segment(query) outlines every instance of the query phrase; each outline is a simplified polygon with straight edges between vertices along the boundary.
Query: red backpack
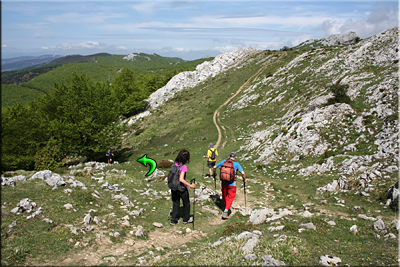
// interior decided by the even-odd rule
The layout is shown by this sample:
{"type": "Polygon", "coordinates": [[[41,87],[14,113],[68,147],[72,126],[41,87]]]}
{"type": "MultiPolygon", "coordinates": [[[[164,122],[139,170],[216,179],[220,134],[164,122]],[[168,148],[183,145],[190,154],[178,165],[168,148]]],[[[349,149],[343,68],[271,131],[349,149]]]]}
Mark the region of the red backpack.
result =
{"type": "Polygon", "coordinates": [[[234,160],[231,160],[227,159],[223,164],[221,167],[220,176],[220,180],[222,181],[231,183],[236,180],[234,172],[234,160]]]}

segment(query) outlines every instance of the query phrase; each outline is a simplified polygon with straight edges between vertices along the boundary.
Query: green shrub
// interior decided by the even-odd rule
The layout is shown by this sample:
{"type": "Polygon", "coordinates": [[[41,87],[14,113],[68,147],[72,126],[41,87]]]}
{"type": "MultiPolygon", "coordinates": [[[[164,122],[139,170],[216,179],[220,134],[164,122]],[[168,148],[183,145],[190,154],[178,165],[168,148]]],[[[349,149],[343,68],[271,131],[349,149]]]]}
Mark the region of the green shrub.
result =
{"type": "Polygon", "coordinates": [[[60,148],[56,140],[52,139],[50,139],[43,148],[38,149],[34,157],[35,165],[35,170],[39,170],[37,171],[44,170],[53,170],[62,166],[63,164],[59,158],[60,158],[60,148]]]}
{"type": "Polygon", "coordinates": [[[136,131],[135,134],[135,135],[139,135],[145,131],[145,129],[140,129],[136,131]]]}
{"type": "Polygon", "coordinates": [[[328,89],[333,93],[334,97],[334,98],[329,99],[327,104],[330,105],[337,103],[345,103],[349,104],[352,102],[350,98],[347,94],[348,85],[343,85],[339,84],[339,80],[337,83],[329,87],[328,89]]]}

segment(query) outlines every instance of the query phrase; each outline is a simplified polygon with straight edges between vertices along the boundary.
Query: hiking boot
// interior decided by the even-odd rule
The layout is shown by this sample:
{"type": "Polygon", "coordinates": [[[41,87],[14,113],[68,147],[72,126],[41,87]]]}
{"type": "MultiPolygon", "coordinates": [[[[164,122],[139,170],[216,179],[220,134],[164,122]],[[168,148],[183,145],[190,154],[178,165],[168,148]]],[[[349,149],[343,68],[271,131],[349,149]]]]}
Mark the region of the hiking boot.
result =
{"type": "Polygon", "coordinates": [[[175,225],[179,223],[179,220],[176,221],[172,220],[171,220],[170,224],[173,225],[175,225]]]}
{"type": "Polygon", "coordinates": [[[228,216],[228,212],[223,212],[222,216],[222,220],[223,219],[225,220],[228,219],[229,215],[228,216]]]}
{"type": "Polygon", "coordinates": [[[183,224],[192,223],[193,223],[193,217],[190,217],[188,221],[184,222],[186,221],[183,221],[183,224]]]}

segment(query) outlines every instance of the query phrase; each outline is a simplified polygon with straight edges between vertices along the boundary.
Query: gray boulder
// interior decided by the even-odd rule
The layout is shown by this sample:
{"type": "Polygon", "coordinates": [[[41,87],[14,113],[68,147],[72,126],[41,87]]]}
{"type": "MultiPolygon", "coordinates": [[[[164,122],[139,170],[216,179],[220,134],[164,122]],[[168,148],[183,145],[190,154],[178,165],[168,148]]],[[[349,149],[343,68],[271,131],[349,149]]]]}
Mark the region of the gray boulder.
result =
{"type": "Polygon", "coordinates": [[[275,259],[270,255],[264,255],[262,258],[263,262],[262,266],[286,266],[286,264],[282,261],[280,261],[275,259]]]}
{"type": "Polygon", "coordinates": [[[379,231],[383,233],[384,234],[388,233],[387,232],[386,227],[384,223],[380,218],[379,220],[374,223],[374,229],[377,231],[379,231]]]}
{"type": "Polygon", "coordinates": [[[4,186],[8,186],[15,187],[16,183],[13,178],[6,178],[2,177],[2,180],[1,185],[4,186]]]}
{"type": "Polygon", "coordinates": [[[41,179],[45,181],[48,185],[53,186],[57,186],[55,185],[62,186],[66,185],[66,184],[63,179],[59,174],[53,173],[49,170],[43,170],[45,171],[40,171],[35,173],[29,180],[36,179],[41,179]]]}
{"type": "Polygon", "coordinates": [[[26,177],[22,175],[20,175],[12,177],[14,181],[25,181],[28,179],[26,177]]]}
{"type": "Polygon", "coordinates": [[[89,213],[84,217],[83,222],[85,225],[90,224],[92,220],[91,214],[89,213]]]}
{"type": "Polygon", "coordinates": [[[265,222],[267,217],[274,215],[274,209],[264,208],[263,209],[257,210],[253,210],[250,216],[249,221],[253,224],[259,224],[265,222]]]}
{"type": "Polygon", "coordinates": [[[236,240],[249,239],[254,237],[258,237],[258,235],[254,233],[252,233],[248,231],[244,231],[235,238],[236,240]]]}
{"type": "Polygon", "coordinates": [[[51,177],[52,175],[52,171],[48,170],[43,170],[45,171],[40,171],[35,173],[29,180],[36,179],[40,179],[45,180],[51,177]]]}
{"type": "Polygon", "coordinates": [[[393,239],[397,239],[396,235],[392,234],[394,233],[390,233],[386,235],[383,237],[393,239]]]}
{"type": "Polygon", "coordinates": [[[247,216],[251,215],[252,211],[252,209],[250,208],[244,208],[239,211],[243,216],[247,216]]]}
{"type": "Polygon", "coordinates": [[[324,266],[339,266],[342,262],[340,258],[334,256],[326,255],[325,256],[321,256],[319,260],[319,264],[323,265],[324,266]]]}
{"type": "Polygon", "coordinates": [[[252,252],[254,248],[259,242],[259,240],[257,236],[254,236],[247,241],[247,242],[241,249],[245,254],[249,254],[252,253],[252,252]]]}
{"type": "Polygon", "coordinates": [[[50,177],[46,178],[45,181],[48,185],[53,186],[65,186],[66,184],[62,177],[58,174],[57,173],[53,173],[50,177]]]}
{"type": "Polygon", "coordinates": [[[221,238],[209,246],[214,247],[215,247],[223,243],[223,242],[231,240],[231,237],[227,237],[225,238],[221,237],[221,238]]]}
{"type": "Polygon", "coordinates": [[[7,185],[5,186],[12,186],[12,187],[16,186],[16,182],[19,181],[25,181],[27,180],[25,176],[21,175],[17,175],[19,176],[10,177],[12,178],[7,178],[1,177],[2,179],[1,185],[3,186],[7,185]]]}
{"type": "Polygon", "coordinates": [[[129,211],[129,215],[136,216],[140,216],[143,210],[143,208],[139,209],[141,210],[134,210],[130,212],[129,211]]]}
{"type": "Polygon", "coordinates": [[[113,198],[119,200],[121,200],[125,205],[130,206],[135,206],[129,199],[128,197],[122,194],[118,194],[120,195],[114,195],[113,198]]]}
{"type": "Polygon", "coordinates": [[[309,229],[311,229],[315,230],[316,228],[316,227],[311,221],[310,223],[300,224],[300,226],[303,226],[309,229]]]}
{"type": "Polygon", "coordinates": [[[398,200],[400,192],[400,190],[396,188],[394,187],[396,186],[391,186],[387,193],[387,198],[388,200],[387,205],[393,207],[398,205],[398,200]]]}
{"type": "Polygon", "coordinates": [[[142,237],[144,236],[143,230],[140,228],[136,231],[135,236],[142,237]]]}
{"type": "Polygon", "coordinates": [[[12,209],[10,212],[15,214],[26,211],[28,213],[32,212],[35,207],[37,206],[35,202],[31,202],[33,201],[28,198],[24,198],[26,199],[23,199],[18,203],[16,208],[12,209]]]}
{"type": "Polygon", "coordinates": [[[400,225],[399,220],[393,220],[391,224],[391,226],[397,230],[398,232],[400,228],[400,225]]]}
{"type": "Polygon", "coordinates": [[[254,254],[247,254],[246,256],[245,254],[244,260],[247,260],[245,261],[250,260],[257,260],[257,256],[254,254]]]}

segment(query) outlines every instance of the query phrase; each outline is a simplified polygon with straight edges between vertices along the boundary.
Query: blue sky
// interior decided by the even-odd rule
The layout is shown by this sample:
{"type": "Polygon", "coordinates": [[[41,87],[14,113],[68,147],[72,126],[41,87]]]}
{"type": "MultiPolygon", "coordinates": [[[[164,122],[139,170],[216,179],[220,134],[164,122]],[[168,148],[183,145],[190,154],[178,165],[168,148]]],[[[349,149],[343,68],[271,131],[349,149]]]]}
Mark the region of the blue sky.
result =
{"type": "Polygon", "coordinates": [[[1,33],[2,59],[26,55],[39,55],[50,54],[69,55],[76,54],[87,55],[102,52],[125,55],[136,52],[153,53],[169,57],[180,57],[186,60],[192,60],[207,56],[214,56],[241,48],[251,47],[257,49],[279,49],[285,46],[291,47],[310,39],[320,39],[329,35],[354,31],[362,38],[366,38],[385,30],[398,26],[398,1],[301,1],[277,1],[201,0],[103,1],[1,1],[1,33]]]}

